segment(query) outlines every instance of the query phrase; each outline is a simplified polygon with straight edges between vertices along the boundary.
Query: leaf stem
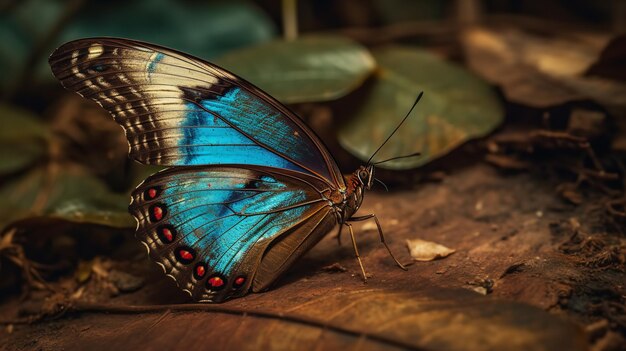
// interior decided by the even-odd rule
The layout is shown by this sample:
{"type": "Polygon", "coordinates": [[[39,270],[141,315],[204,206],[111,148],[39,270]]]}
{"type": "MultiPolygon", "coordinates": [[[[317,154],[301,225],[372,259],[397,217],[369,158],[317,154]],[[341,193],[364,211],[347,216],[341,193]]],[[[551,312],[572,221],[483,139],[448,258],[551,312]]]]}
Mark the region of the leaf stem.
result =
{"type": "Polygon", "coordinates": [[[298,35],[297,7],[297,0],[282,0],[283,29],[284,39],[287,41],[291,41],[296,39],[298,35]]]}

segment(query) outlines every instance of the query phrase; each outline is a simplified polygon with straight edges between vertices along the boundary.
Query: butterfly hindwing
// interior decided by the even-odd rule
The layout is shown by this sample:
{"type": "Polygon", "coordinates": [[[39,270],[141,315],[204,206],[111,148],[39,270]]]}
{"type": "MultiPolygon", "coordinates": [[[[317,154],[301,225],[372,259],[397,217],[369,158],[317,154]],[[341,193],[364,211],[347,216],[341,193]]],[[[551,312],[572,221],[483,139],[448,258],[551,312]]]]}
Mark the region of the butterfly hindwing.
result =
{"type": "Polygon", "coordinates": [[[123,39],[93,38],[70,42],[57,49],[50,58],[50,64],[55,75],[66,88],[95,101],[108,110],[125,130],[130,147],[130,155],[141,163],[175,166],[226,164],[261,165],[300,171],[314,175],[332,185],[343,185],[343,179],[336,164],[318,137],[296,116],[285,107],[253,85],[212,64],[182,53],[155,45],[123,39]]]}
{"type": "Polygon", "coordinates": [[[276,248],[285,247],[285,240],[290,237],[288,245],[295,246],[293,251],[299,256],[298,248],[308,236],[313,235],[316,243],[336,222],[329,203],[323,196],[329,192],[327,184],[314,177],[291,171],[264,167],[216,166],[200,167],[180,167],[167,169],[148,178],[133,193],[130,211],[138,222],[137,237],[148,247],[151,257],[159,263],[167,274],[175,279],[181,288],[191,294],[198,301],[219,302],[231,297],[244,295],[251,287],[256,291],[266,287],[283,271],[282,266],[294,255],[276,255],[276,248]],[[256,278],[257,270],[267,254],[276,268],[271,272],[264,268],[260,276],[256,278]]]}

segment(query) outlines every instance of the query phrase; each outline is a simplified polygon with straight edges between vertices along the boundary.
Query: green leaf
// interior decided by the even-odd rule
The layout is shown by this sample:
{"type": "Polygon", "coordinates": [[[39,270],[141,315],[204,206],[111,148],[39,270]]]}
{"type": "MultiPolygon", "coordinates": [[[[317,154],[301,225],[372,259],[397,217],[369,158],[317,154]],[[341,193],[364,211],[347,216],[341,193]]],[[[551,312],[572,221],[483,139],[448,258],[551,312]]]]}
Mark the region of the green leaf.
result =
{"type": "Polygon", "coordinates": [[[449,13],[450,8],[450,4],[437,0],[423,0],[417,1],[395,0],[373,0],[372,5],[383,23],[388,24],[398,24],[399,22],[420,21],[437,19],[444,20],[449,13]]]}
{"type": "Polygon", "coordinates": [[[26,168],[31,165],[42,157],[46,149],[39,144],[24,143],[20,144],[7,143],[0,141],[0,174],[10,174],[26,168]]]}
{"type": "Polygon", "coordinates": [[[217,64],[248,80],[284,103],[295,103],[332,100],[348,94],[361,85],[374,69],[375,62],[369,51],[357,43],[347,38],[335,36],[308,36],[290,42],[279,40],[233,52],[217,60],[217,64]]]}
{"type": "Polygon", "coordinates": [[[396,126],[415,100],[419,92],[424,91],[423,97],[409,118],[389,142],[376,156],[374,161],[421,151],[422,156],[397,160],[381,164],[382,167],[393,169],[406,169],[419,166],[445,154],[467,140],[486,135],[502,122],[503,109],[497,97],[488,85],[462,68],[423,50],[405,47],[390,47],[374,52],[374,56],[379,64],[374,84],[364,101],[355,111],[353,118],[339,130],[339,141],[343,147],[362,160],[367,160],[371,155],[383,142],[396,126]]]}
{"type": "Polygon", "coordinates": [[[0,130],[0,175],[9,174],[23,169],[44,157],[47,150],[47,141],[49,137],[49,133],[45,125],[33,114],[28,111],[19,109],[8,105],[0,104],[0,123],[3,127],[0,130]]]}
{"type": "Polygon", "coordinates": [[[87,8],[84,14],[76,19],[64,30],[59,43],[74,39],[92,36],[109,36],[133,38],[171,47],[204,58],[211,58],[231,50],[271,39],[275,32],[274,26],[268,16],[250,2],[242,1],[221,1],[205,3],[188,3],[171,0],[141,0],[127,3],[121,3],[117,6],[108,6],[104,7],[100,4],[87,8]]]}
{"type": "Polygon", "coordinates": [[[25,175],[6,184],[0,190],[0,197],[4,200],[0,205],[0,227],[17,220],[43,216],[62,219],[74,222],[99,224],[114,227],[134,227],[135,223],[127,211],[130,196],[111,192],[103,182],[77,167],[56,165],[47,168],[43,167],[35,169],[25,175]]]}
{"type": "Polygon", "coordinates": [[[0,36],[2,40],[3,50],[0,50],[0,73],[3,77],[0,81],[0,89],[5,89],[17,84],[17,80],[25,69],[25,65],[29,60],[29,56],[36,46],[52,29],[55,23],[62,14],[63,10],[63,2],[59,1],[39,0],[26,0],[15,3],[15,6],[4,6],[3,12],[0,16],[0,36]]]}
{"type": "MultiPolygon", "coordinates": [[[[182,2],[171,0],[138,0],[140,1],[104,3],[98,2],[87,2],[78,14],[73,18],[49,47],[49,52],[67,41],[86,37],[103,36],[129,38],[145,41],[169,47],[206,59],[214,58],[232,50],[270,40],[276,35],[276,28],[270,17],[250,1],[242,1],[182,2]]],[[[27,23],[39,21],[39,12],[34,11],[29,17],[28,12],[15,21],[7,22],[5,31],[0,20],[0,35],[4,32],[10,34],[9,38],[18,37],[11,42],[19,42],[19,52],[11,52],[5,59],[13,65],[0,67],[0,73],[6,74],[21,70],[27,56],[41,37],[38,33],[29,33],[27,23]],[[24,49],[22,42],[28,43],[24,49]]],[[[37,81],[50,82],[54,80],[47,62],[47,54],[33,67],[37,81]]],[[[45,33],[51,30],[53,22],[47,20],[43,26],[45,33]]],[[[25,3],[37,2],[42,0],[30,0],[25,3]]],[[[4,55],[0,53],[0,63],[4,55]]]]}
{"type": "Polygon", "coordinates": [[[146,179],[151,176],[169,167],[164,166],[154,165],[149,165],[141,164],[137,162],[132,162],[130,169],[131,188],[128,190],[132,191],[133,190],[146,179]]]}

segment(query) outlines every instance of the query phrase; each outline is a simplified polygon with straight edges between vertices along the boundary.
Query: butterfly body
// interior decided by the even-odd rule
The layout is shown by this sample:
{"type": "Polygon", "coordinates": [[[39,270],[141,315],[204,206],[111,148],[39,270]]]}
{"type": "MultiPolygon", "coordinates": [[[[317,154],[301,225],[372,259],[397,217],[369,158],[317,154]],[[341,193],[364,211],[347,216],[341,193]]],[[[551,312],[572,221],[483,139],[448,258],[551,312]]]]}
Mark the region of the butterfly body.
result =
{"type": "Polygon", "coordinates": [[[149,177],[134,190],[129,210],[137,222],[136,236],[148,249],[149,254],[180,287],[198,301],[217,302],[266,289],[300,257],[336,226],[348,226],[356,249],[350,221],[376,217],[353,217],[362,204],[364,192],[372,186],[373,165],[360,167],[354,174],[344,177],[323,143],[296,115],[264,92],[226,70],[178,51],[132,40],[108,38],[91,38],[65,43],[50,56],[51,69],[64,87],[96,102],[111,113],[116,122],[122,126],[128,139],[130,156],[140,163],[162,165],[168,168],[149,177]]]}

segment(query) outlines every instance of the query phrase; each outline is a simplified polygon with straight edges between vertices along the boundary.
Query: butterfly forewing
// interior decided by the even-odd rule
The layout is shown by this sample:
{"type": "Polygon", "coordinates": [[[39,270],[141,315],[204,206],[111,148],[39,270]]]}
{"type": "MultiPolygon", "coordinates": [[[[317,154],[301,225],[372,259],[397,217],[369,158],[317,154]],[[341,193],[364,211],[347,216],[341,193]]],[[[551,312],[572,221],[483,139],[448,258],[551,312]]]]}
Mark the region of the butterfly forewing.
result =
{"type": "Polygon", "coordinates": [[[317,136],[296,116],[274,99],[249,83],[212,64],[176,51],[150,44],[122,39],[94,38],[69,42],[55,51],[49,59],[53,72],[65,87],[97,102],[111,113],[126,132],[132,157],[142,163],[175,166],[226,164],[261,165],[294,170],[317,176],[336,188],[344,187],[343,179],[336,164],[317,136]]]}

